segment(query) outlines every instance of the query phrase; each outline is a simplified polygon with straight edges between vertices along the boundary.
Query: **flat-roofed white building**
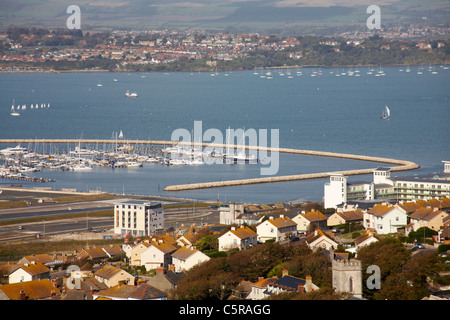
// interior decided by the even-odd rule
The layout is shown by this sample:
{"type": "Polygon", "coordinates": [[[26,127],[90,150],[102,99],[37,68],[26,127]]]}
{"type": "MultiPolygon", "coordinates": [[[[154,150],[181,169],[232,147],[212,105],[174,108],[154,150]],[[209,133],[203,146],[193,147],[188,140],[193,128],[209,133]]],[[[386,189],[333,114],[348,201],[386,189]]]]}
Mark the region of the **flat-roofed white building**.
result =
{"type": "Polygon", "coordinates": [[[330,174],[330,181],[325,184],[324,189],[324,208],[334,208],[338,205],[343,203],[347,201],[347,177],[341,174],[330,174]]]}
{"type": "Polygon", "coordinates": [[[391,176],[391,168],[387,167],[382,167],[376,168],[373,172],[373,182],[347,182],[347,178],[341,175],[330,175],[330,182],[327,182],[324,187],[324,208],[336,208],[340,205],[349,201],[364,200],[371,200],[380,199],[393,202],[437,199],[450,197],[450,161],[441,161],[445,164],[443,173],[423,174],[415,174],[411,176],[391,176]]]}
{"type": "Polygon", "coordinates": [[[128,200],[130,201],[116,202],[114,205],[114,233],[123,235],[130,234],[134,236],[147,236],[155,233],[160,230],[164,230],[164,210],[160,202],[153,202],[137,200],[128,200]]]}

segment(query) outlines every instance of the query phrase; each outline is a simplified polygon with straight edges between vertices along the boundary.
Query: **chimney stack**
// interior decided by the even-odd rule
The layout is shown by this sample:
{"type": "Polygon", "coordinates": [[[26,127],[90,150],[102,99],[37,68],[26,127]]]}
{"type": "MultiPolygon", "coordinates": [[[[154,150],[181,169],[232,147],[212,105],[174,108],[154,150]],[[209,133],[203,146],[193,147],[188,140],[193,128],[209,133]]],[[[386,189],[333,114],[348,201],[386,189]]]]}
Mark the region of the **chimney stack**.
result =
{"type": "Polygon", "coordinates": [[[165,272],[164,267],[159,267],[157,268],[156,269],[156,274],[160,274],[164,275],[165,272]]]}

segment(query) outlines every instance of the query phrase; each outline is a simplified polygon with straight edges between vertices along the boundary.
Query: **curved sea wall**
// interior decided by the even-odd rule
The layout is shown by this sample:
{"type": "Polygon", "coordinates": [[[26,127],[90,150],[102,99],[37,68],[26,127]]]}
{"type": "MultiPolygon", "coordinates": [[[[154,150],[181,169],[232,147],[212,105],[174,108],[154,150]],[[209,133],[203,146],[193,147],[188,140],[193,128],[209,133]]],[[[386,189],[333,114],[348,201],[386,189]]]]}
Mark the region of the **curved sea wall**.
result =
{"type": "MultiPolygon", "coordinates": [[[[362,169],[315,173],[257,178],[233,180],[187,184],[167,186],[164,191],[177,191],[210,188],[234,186],[253,184],[281,182],[321,178],[325,178],[332,174],[353,175],[370,174],[377,168],[370,168],[366,169],[362,169]]],[[[229,145],[224,144],[198,143],[197,146],[219,148],[241,148],[271,152],[285,153],[327,157],[341,158],[364,161],[376,162],[396,165],[391,167],[391,171],[403,171],[416,169],[421,166],[413,162],[388,158],[359,155],[328,152],[285,148],[277,148],[253,146],[229,145]]],[[[25,143],[62,143],[105,144],[113,144],[118,142],[116,140],[96,139],[0,139],[0,143],[4,144],[25,143]]],[[[127,140],[126,144],[155,145],[191,145],[191,143],[187,143],[175,141],[137,140],[127,140]]],[[[122,144],[126,141],[120,141],[122,144]]]]}

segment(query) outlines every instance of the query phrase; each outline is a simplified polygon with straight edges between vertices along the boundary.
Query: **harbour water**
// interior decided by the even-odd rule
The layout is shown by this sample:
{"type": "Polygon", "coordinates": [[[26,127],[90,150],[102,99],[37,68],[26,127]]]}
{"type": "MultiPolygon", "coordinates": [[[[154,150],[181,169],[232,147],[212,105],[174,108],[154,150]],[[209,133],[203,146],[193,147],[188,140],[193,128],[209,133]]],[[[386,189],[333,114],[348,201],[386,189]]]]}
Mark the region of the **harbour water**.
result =
{"type": "MultiPolygon", "coordinates": [[[[250,71],[211,74],[207,73],[44,73],[0,74],[0,138],[26,138],[111,139],[116,132],[123,131],[123,139],[170,140],[173,131],[178,128],[193,130],[194,121],[202,121],[203,129],[216,128],[225,134],[226,129],[279,129],[279,143],[281,147],[385,157],[412,161],[420,165],[420,169],[408,172],[399,172],[394,175],[408,175],[419,173],[442,172],[442,160],[450,160],[450,108],[448,87],[450,70],[435,65],[436,75],[426,69],[420,76],[413,67],[409,74],[396,67],[383,67],[384,75],[367,74],[370,68],[359,68],[359,72],[350,76],[347,69],[291,69],[291,77],[286,76],[286,70],[272,71],[272,80],[250,71]],[[13,99],[15,104],[27,105],[18,117],[9,116],[13,99]],[[392,112],[389,120],[379,119],[386,104],[392,112]],[[49,108],[30,109],[30,104],[51,103],[49,108]],[[139,93],[137,98],[125,97],[126,90],[139,93]]],[[[141,168],[123,168],[95,167],[91,172],[76,172],[45,170],[31,174],[56,180],[45,184],[21,182],[24,186],[50,186],[55,189],[76,188],[81,191],[98,190],[109,192],[184,197],[201,199],[266,203],[299,199],[304,200],[321,201],[325,179],[175,192],[166,192],[162,189],[167,185],[260,177],[260,165],[228,165],[166,166],[146,162],[141,168]]],[[[278,175],[320,172],[376,167],[381,164],[351,160],[281,154],[278,175]]],[[[72,149],[76,146],[35,145],[23,146],[41,151],[72,149]]],[[[356,176],[349,180],[371,180],[371,176],[356,176]]],[[[0,185],[9,185],[17,182],[2,178],[0,185]]],[[[90,145],[91,148],[104,149],[103,145],[90,145]]]]}

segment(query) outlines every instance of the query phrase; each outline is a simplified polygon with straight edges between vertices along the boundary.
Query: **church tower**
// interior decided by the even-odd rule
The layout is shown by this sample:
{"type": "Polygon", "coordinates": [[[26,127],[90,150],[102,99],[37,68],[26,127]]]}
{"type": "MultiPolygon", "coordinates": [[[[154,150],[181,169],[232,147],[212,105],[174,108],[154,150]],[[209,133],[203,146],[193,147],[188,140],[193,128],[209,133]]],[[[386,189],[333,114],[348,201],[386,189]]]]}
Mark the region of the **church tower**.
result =
{"type": "Polygon", "coordinates": [[[337,293],[344,292],[352,294],[352,298],[357,299],[362,299],[362,270],[361,261],[355,259],[347,260],[336,260],[332,257],[332,275],[333,287],[337,293]]]}

